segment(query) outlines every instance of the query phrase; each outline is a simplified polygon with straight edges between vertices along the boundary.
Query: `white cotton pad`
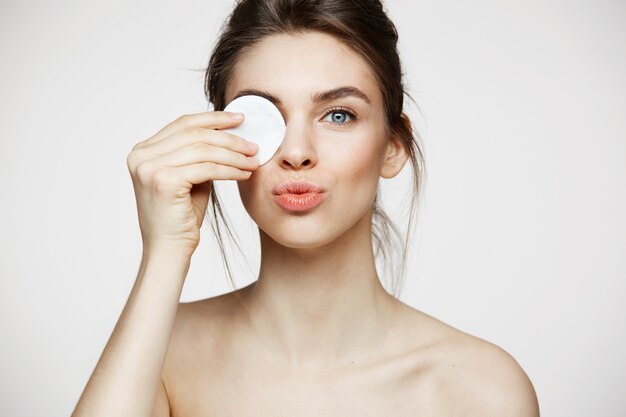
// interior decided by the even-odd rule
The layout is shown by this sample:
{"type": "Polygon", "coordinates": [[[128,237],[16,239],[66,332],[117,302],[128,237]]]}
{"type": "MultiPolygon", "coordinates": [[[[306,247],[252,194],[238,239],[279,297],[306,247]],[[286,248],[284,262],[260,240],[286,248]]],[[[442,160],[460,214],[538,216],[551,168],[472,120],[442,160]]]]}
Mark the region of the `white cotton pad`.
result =
{"type": "Polygon", "coordinates": [[[269,161],[277,151],[284,138],[286,127],[284,120],[278,108],[270,101],[262,97],[255,95],[246,95],[237,98],[229,103],[223,111],[236,112],[244,113],[244,121],[234,128],[224,129],[222,130],[258,144],[258,152],[254,156],[259,160],[259,164],[262,165],[269,161]]]}

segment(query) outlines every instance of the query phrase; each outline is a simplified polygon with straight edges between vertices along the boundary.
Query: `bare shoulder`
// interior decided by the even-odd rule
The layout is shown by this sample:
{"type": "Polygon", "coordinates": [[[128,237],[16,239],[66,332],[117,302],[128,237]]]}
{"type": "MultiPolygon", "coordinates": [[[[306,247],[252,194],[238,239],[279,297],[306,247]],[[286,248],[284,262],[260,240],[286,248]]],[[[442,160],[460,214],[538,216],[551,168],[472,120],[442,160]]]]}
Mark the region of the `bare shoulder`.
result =
{"type": "Polygon", "coordinates": [[[249,288],[245,287],[236,291],[227,293],[196,301],[179,303],[179,305],[173,328],[172,340],[180,339],[186,342],[191,338],[200,341],[203,335],[208,336],[218,334],[214,332],[223,327],[230,326],[235,314],[242,308],[242,304],[238,302],[239,297],[249,288]]]}
{"type": "Polygon", "coordinates": [[[430,329],[432,342],[429,349],[429,362],[437,365],[430,368],[429,378],[434,396],[433,408],[443,415],[454,415],[492,417],[539,417],[539,409],[537,397],[533,386],[528,376],[511,354],[497,345],[457,329],[429,315],[419,312],[419,322],[427,323],[426,328],[430,329]]]}
{"type": "Polygon", "coordinates": [[[170,342],[164,367],[164,374],[170,379],[174,379],[174,375],[184,374],[182,370],[186,369],[190,371],[197,369],[199,358],[208,358],[209,353],[216,354],[221,346],[232,330],[232,321],[238,309],[237,300],[238,294],[232,292],[197,301],[179,303],[170,338],[170,342]]]}
{"type": "Polygon", "coordinates": [[[216,370],[223,358],[229,355],[229,346],[226,341],[232,338],[233,331],[232,320],[237,308],[237,296],[231,292],[205,299],[196,301],[179,303],[176,316],[173,324],[168,348],[161,374],[172,415],[184,415],[186,410],[198,402],[196,387],[205,385],[207,381],[208,370],[216,370]]]}
{"type": "Polygon", "coordinates": [[[456,402],[447,402],[451,412],[463,412],[465,416],[473,415],[485,417],[496,416],[521,417],[538,417],[539,413],[537,397],[530,379],[512,355],[500,347],[494,344],[467,334],[461,334],[456,341],[449,341],[455,346],[450,346],[450,356],[447,363],[447,375],[441,379],[443,396],[458,398],[456,402]]]}

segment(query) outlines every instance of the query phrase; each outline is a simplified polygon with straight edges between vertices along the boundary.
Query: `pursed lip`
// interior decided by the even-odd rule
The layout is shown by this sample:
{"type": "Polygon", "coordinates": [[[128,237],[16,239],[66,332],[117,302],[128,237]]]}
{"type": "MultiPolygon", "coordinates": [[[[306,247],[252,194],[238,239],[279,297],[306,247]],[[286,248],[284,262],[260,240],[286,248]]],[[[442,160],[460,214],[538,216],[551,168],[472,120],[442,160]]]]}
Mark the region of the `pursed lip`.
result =
{"type": "Polygon", "coordinates": [[[289,181],[278,185],[273,188],[273,195],[291,194],[320,193],[326,192],[324,188],[313,183],[303,180],[298,181],[289,181]]]}

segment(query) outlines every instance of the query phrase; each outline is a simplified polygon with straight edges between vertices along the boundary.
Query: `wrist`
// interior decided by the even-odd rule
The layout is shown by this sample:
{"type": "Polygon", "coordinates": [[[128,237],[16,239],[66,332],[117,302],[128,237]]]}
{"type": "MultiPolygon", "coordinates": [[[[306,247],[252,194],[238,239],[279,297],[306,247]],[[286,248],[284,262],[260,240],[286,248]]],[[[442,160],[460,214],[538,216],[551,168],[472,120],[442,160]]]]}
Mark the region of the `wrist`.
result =
{"type": "Polygon", "coordinates": [[[176,283],[177,286],[182,284],[185,280],[191,263],[191,257],[193,252],[186,251],[177,246],[161,245],[155,246],[144,247],[141,261],[140,270],[138,276],[141,281],[147,280],[151,282],[155,280],[171,283],[176,283]]]}
{"type": "Polygon", "coordinates": [[[190,262],[192,256],[194,252],[194,250],[177,245],[171,244],[153,244],[149,245],[144,245],[143,250],[143,257],[147,259],[166,259],[190,262]]]}

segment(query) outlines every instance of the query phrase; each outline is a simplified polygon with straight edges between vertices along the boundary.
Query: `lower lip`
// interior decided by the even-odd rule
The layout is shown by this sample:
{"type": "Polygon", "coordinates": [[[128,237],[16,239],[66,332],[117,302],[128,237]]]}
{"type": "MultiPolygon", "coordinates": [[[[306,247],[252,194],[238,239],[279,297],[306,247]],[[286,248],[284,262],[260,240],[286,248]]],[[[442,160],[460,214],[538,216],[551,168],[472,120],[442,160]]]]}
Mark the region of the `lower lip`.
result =
{"type": "Polygon", "coordinates": [[[324,197],[323,193],[311,192],[310,193],[298,194],[288,194],[274,195],[274,198],[278,205],[279,205],[285,209],[293,211],[305,211],[313,208],[320,204],[324,197]]]}

